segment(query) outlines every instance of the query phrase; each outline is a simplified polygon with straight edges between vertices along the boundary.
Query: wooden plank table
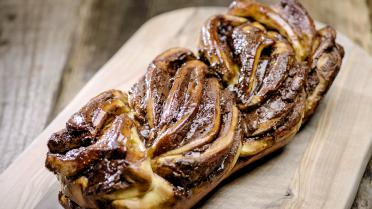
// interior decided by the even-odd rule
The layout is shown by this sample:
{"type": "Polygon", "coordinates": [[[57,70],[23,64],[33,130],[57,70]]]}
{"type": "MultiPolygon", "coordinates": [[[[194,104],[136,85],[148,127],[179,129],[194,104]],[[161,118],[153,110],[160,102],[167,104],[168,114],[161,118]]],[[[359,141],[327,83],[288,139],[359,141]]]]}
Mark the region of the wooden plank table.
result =
{"type": "MultiPolygon", "coordinates": [[[[70,100],[91,77],[116,51],[137,28],[150,17],[162,12],[185,6],[216,5],[227,5],[228,0],[210,1],[176,1],[167,0],[155,1],[130,1],[110,0],[106,1],[92,0],[28,0],[0,0],[0,145],[1,153],[0,170],[4,170],[41,131],[70,100]]],[[[370,20],[368,14],[372,1],[353,1],[349,0],[340,2],[333,0],[315,2],[310,0],[305,0],[304,4],[315,18],[333,25],[339,30],[348,35],[361,45],[370,50],[372,41],[370,20]],[[354,15],[345,15],[347,10],[352,6],[354,15]]],[[[372,208],[372,165],[371,161],[367,168],[353,208],[372,208]]]]}

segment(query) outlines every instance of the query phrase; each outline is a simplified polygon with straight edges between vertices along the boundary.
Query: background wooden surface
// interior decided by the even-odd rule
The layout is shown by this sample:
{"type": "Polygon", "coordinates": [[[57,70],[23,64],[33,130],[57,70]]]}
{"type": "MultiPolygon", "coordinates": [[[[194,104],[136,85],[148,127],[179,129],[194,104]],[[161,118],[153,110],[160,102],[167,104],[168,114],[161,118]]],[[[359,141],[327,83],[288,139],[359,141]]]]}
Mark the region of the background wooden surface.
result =
{"type": "MultiPolygon", "coordinates": [[[[103,1],[97,0],[0,0],[0,158],[0,171],[4,170],[12,161],[42,130],[48,123],[73,97],[92,76],[138,28],[141,24],[154,15],[181,7],[213,5],[224,6],[228,5],[229,0],[182,0],[178,1],[170,0],[107,0],[103,1]]],[[[372,53],[372,0],[301,0],[315,19],[332,25],[372,53]]],[[[372,160],[366,170],[353,208],[372,209],[372,160]]]]}

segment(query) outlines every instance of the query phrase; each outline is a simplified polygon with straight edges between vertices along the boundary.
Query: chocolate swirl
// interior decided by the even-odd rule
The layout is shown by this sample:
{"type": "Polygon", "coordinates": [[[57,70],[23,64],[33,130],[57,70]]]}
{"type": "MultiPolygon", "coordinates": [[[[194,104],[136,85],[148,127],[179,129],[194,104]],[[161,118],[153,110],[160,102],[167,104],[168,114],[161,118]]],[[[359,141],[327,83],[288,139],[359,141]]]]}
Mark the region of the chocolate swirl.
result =
{"type": "Polygon", "coordinates": [[[303,7],[295,0],[281,0],[278,4],[269,6],[260,4],[252,0],[236,0],[230,6],[227,14],[216,15],[208,19],[202,28],[197,57],[189,49],[173,48],[162,53],[151,62],[145,75],[127,93],[117,90],[109,90],[93,98],[67,121],[65,128],[51,136],[49,140],[46,167],[57,175],[61,184],[60,203],[67,208],[190,208],[231,173],[287,144],[304,122],[310,118],[334,80],[340,68],[344,52],[342,47],[335,42],[336,32],[329,26],[317,31],[311,18],[303,7]]]}

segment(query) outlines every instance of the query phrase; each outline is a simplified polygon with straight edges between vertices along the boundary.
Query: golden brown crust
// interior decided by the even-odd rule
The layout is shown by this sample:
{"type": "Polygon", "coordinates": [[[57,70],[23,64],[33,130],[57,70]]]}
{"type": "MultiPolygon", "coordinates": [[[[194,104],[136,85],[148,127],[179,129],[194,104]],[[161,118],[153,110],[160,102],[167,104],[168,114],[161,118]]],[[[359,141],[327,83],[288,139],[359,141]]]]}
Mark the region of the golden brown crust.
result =
{"type": "Polygon", "coordinates": [[[336,31],[332,28],[330,26],[326,26],[318,31],[317,32],[312,49],[312,54],[309,58],[309,63],[310,69],[308,73],[308,81],[306,87],[306,89],[308,96],[306,104],[306,108],[304,121],[307,121],[310,116],[314,113],[320,101],[327,92],[332,84],[341,67],[342,61],[344,54],[344,50],[342,46],[336,43],[336,31]]]}
{"type": "Polygon", "coordinates": [[[274,29],[287,38],[296,52],[296,56],[298,60],[304,60],[309,54],[311,49],[312,39],[315,33],[314,23],[307,13],[297,0],[281,0],[278,5],[271,6],[267,6],[259,3],[254,0],[236,0],[230,5],[228,13],[232,15],[249,18],[251,18],[257,21],[271,29],[274,29]]]}
{"type": "Polygon", "coordinates": [[[129,94],[116,90],[106,91],[93,98],[67,121],[65,128],[51,136],[48,142],[49,151],[46,158],[46,167],[57,175],[61,186],[59,200],[62,206],[67,209],[100,208],[139,208],[143,209],[162,208],[190,208],[232,173],[286,145],[298,131],[303,122],[309,119],[334,80],[340,68],[344,52],[342,47],[335,42],[336,32],[329,26],[316,31],[313,21],[302,6],[295,0],[281,0],[277,5],[267,6],[251,0],[236,0],[231,4],[228,14],[210,17],[202,28],[199,46],[199,60],[190,50],[182,48],[172,48],[159,55],[151,62],[146,73],[131,89],[129,94]]]}

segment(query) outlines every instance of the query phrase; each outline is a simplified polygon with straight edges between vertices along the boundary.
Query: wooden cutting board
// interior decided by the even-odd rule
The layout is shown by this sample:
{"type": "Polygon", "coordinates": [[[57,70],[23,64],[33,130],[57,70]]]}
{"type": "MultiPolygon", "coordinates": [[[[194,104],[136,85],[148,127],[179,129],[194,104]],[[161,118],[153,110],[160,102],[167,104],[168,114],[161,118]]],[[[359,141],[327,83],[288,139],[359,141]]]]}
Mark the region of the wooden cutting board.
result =
{"type": "MultiPolygon", "coordinates": [[[[339,33],[338,40],[345,48],[346,53],[341,71],[334,84],[311,121],[297,134],[292,142],[282,150],[275,153],[247,167],[229,178],[219,187],[200,203],[196,208],[307,208],[311,209],[324,208],[331,209],[350,208],[355,196],[362,174],[371,155],[372,137],[372,58],[358,46],[339,33]]],[[[213,14],[226,12],[220,8],[188,8],[160,15],[152,19],[142,26],[134,35],[117,53],[87,84],[71,102],[12,164],[0,177],[0,208],[37,208],[44,209],[60,208],[57,201],[58,186],[55,176],[44,168],[44,159],[47,151],[46,142],[51,133],[62,128],[69,117],[92,97],[102,91],[113,88],[127,90],[146,70],[147,66],[155,56],[170,47],[179,46],[191,48],[195,50],[200,28],[204,21],[213,14]]]]}

